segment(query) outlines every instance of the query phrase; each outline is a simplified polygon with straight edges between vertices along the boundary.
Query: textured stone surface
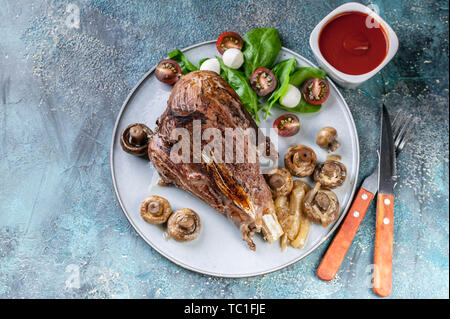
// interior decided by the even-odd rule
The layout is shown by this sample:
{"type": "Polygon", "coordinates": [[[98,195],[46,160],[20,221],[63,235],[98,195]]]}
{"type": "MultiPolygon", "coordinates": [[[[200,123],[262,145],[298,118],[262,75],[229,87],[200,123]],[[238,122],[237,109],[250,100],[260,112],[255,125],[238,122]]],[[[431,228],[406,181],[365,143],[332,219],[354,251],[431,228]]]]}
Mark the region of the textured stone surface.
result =
{"type": "MultiPolygon", "coordinates": [[[[130,90],[144,73],[171,50],[216,38],[224,29],[244,33],[253,27],[273,26],[278,28],[285,46],[314,61],[308,43],[309,34],[317,22],[342,1],[156,1],[107,0],[79,1],[26,1],[0,0],[0,297],[72,297],[91,298],[114,297],[173,297],[326,298],[346,297],[375,298],[369,286],[374,240],[375,209],[372,205],[336,279],[329,283],[321,282],[314,274],[328,243],[300,262],[275,273],[248,279],[224,279],[208,277],[187,271],[170,262],[146,245],[129,224],[115,199],[109,171],[109,148],[113,125],[119,109],[130,90]],[[65,10],[72,3],[80,9],[80,28],[69,28],[66,21],[70,13],[65,10]]],[[[383,71],[358,89],[343,92],[355,119],[361,143],[361,180],[376,166],[374,148],[378,143],[380,104],[384,101],[391,110],[403,110],[416,116],[418,124],[414,141],[399,157],[398,164],[400,178],[396,191],[395,249],[392,298],[449,298],[449,240],[448,135],[449,131],[448,78],[448,1],[387,1],[373,1],[380,8],[380,13],[398,34],[400,45],[399,53],[383,71]]]]}

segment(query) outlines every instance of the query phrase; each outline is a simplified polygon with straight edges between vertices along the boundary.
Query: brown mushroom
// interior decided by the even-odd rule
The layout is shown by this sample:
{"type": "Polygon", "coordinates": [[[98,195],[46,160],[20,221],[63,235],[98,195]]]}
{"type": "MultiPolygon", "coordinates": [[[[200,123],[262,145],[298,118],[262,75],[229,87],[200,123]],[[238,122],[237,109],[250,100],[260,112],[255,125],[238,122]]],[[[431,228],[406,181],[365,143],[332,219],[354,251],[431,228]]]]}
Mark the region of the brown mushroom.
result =
{"type": "Polygon", "coordinates": [[[161,224],[165,223],[171,214],[172,213],[172,209],[169,203],[165,198],[158,196],[150,196],[145,199],[141,204],[140,209],[140,213],[142,218],[149,223],[154,224],[161,224]]]}
{"type": "Polygon", "coordinates": [[[345,181],[347,174],[345,165],[338,161],[332,160],[328,160],[323,163],[318,164],[314,172],[314,180],[319,183],[324,187],[332,189],[336,188],[342,185],[345,181]]]}
{"type": "Polygon", "coordinates": [[[147,150],[149,141],[153,133],[150,128],[143,124],[135,123],[127,126],[122,133],[120,140],[121,145],[123,150],[128,153],[138,156],[143,156],[147,154],[147,150]]]}
{"type": "Polygon", "coordinates": [[[265,176],[266,180],[272,191],[274,197],[279,196],[284,196],[288,195],[291,191],[293,187],[293,181],[292,176],[287,169],[279,167],[279,168],[275,169],[271,171],[265,176]]]}
{"type": "Polygon", "coordinates": [[[340,146],[340,143],[336,140],[337,136],[337,132],[335,128],[331,127],[323,127],[319,132],[316,138],[316,143],[320,146],[324,148],[328,149],[333,152],[334,151],[340,146]]]}
{"type": "Polygon", "coordinates": [[[192,210],[187,208],[176,210],[169,218],[167,226],[170,237],[171,237],[178,241],[190,241],[195,239],[199,234],[201,229],[201,225],[200,218],[198,214],[192,210]]]}
{"type": "Polygon", "coordinates": [[[337,196],[330,190],[321,188],[321,183],[316,183],[315,187],[308,192],[305,197],[303,206],[305,214],[312,220],[315,222],[320,223],[325,227],[337,219],[339,215],[339,204],[337,196]]]}
{"type": "Polygon", "coordinates": [[[310,148],[304,145],[296,145],[289,148],[285,154],[285,158],[284,159],[286,168],[288,169],[291,174],[297,177],[305,177],[311,175],[314,171],[317,161],[316,155],[314,151],[310,148]]]}

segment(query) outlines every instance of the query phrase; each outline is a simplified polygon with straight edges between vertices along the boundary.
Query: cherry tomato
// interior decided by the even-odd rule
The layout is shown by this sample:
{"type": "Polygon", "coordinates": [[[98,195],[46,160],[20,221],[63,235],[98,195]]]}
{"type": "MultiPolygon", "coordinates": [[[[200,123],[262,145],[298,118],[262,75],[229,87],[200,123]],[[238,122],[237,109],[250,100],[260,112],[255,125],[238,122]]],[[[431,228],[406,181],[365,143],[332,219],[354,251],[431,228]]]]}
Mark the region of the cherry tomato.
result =
{"type": "Polygon", "coordinates": [[[284,137],[289,137],[294,135],[299,131],[300,127],[300,123],[298,117],[293,114],[284,114],[279,117],[274,121],[273,126],[278,135],[284,137]]]}
{"type": "Polygon", "coordinates": [[[267,68],[262,67],[256,69],[252,75],[250,79],[250,83],[253,89],[258,96],[265,96],[269,94],[274,91],[277,86],[277,81],[275,75],[267,68]]]}
{"type": "Polygon", "coordinates": [[[182,74],[181,69],[179,65],[176,61],[170,59],[166,59],[159,62],[155,70],[155,75],[159,81],[160,81],[167,84],[172,84],[176,83],[181,76],[182,74]]]}
{"type": "Polygon", "coordinates": [[[327,99],[329,95],[330,91],[328,82],[326,80],[318,78],[310,78],[303,84],[302,91],[305,98],[308,103],[314,105],[318,105],[324,103],[327,99]]]}
{"type": "Polygon", "coordinates": [[[216,46],[219,53],[223,54],[225,50],[231,48],[235,48],[241,50],[243,46],[243,41],[240,35],[239,34],[234,32],[229,31],[221,34],[216,42],[216,46]]]}

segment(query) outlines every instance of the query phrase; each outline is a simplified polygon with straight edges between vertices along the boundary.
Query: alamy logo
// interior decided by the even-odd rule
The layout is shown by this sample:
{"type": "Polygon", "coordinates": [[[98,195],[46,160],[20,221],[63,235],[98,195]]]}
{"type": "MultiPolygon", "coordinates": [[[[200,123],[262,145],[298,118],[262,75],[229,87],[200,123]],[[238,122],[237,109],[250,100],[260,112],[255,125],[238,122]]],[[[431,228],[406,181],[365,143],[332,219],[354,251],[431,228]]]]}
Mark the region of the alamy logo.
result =
{"type": "Polygon", "coordinates": [[[277,135],[274,129],[260,129],[256,130],[250,127],[246,129],[238,128],[225,128],[224,130],[209,127],[202,130],[201,121],[195,119],[192,123],[192,135],[187,128],[176,128],[171,131],[170,139],[173,143],[170,153],[170,158],[173,163],[200,163],[204,162],[209,163],[232,163],[236,164],[245,163],[259,163],[262,172],[272,168],[278,164],[273,159],[278,158],[274,145],[276,145],[278,140],[277,135]],[[270,137],[271,143],[268,143],[266,135],[270,137]]]}

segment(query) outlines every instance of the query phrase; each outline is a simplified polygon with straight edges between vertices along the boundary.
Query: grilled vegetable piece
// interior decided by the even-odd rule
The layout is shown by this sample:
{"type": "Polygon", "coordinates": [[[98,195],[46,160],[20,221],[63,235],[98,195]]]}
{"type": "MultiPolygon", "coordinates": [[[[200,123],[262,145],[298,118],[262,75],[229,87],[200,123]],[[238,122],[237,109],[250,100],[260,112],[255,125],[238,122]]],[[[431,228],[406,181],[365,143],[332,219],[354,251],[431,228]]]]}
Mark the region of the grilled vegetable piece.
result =
{"type": "Polygon", "coordinates": [[[153,133],[151,129],[146,126],[146,125],[138,123],[134,123],[127,126],[122,133],[120,138],[120,142],[121,146],[124,151],[133,155],[139,156],[143,156],[147,155],[147,150],[149,141],[153,133]]]}
{"type": "Polygon", "coordinates": [[[274,200],[275,204],[276,214],[279,222],[282,228],[284,233],[281,238],[280,242],[281,250],[284,251],[289,243],[288,234],[286,233],[286,229],[288,229],[290,225],[291,221],[289,217],[290,217],[289,203],[288,198],[287,196],[279,196],[274,200]]]}
{"type": "Polygon", "coordinates": [[[339,215],[339,204],[337,196],[330,190],[321,188],[321,183],[316,183],[315,187],[307,193],[305,198],[303,207],[305,212],[307,216],[315,222],[320,223],[325,227],[337,219],[339,215]]]}
{"type": "Polygon", "coordinates": [[[169,203],[165,198],[158,196],[149,196],[141,203],[140,210],[141,217],[147,222],[153,224],[162,224],[166,222],[169,217],[172,213],[172,209],[169,203]]]}
{"type": "Polygon", "coordinates": [[[306,215],[303,207],[306,194],[310,191],[311,187],[303,181],[298,180],[294,182],[294,187],[291,193],[290,203],[291,205],[291,209],[296,209],[299,213],[299,228],[296,236],[291,240],[290,245],[296,248],[301,248],[305,245],[309,232],[311,221],[306,215]]]}
{"type": "Polygon", "coordinates": [[[338,161],[334,160],[328,160],[323,163],[318,164],[314,172],[314,180],[319,183],[324,187],[331,189],[336,188],[340,186],[345,182],[347,174],[346,168],[344,164],[338,161]]]}
{"type": "Polygon", "coordinates": [[[335,128],[331,127],[323,127],[319,132],[316,138],[316,143],[320,146],[333,152],[340,146],[340,143],[336,140],[337,138],[337,132],[335,128]]]}
{"type": "Polygon", "coordinates": [[[317,162],[317,158],[315,152],[310,148],[304,145],[296,145],[289,148],[285,154],[285,166],[293,176],[300,177],[305,177],[311,175],[314,171],[317,162]]]}
{"type": "Polygon", "coordinates": [[[268,173],[265,177],[267,182],[273,193],[274,197],[279,196],[285,196],[289,195],[293,187],[293,180],[291,175],[287,169],[280,167],[275,169],[268,173]]]}
{"type": "Polygon", "coordinates": [[[189,241],[193,240],[198,237],[201,229],[201,223],[200,218],[198,214],[192,210],[187,208],[183,208],[176,211],[170,216],[167,224],[168,230],[170,237],[178,241],[189,241]]]}

